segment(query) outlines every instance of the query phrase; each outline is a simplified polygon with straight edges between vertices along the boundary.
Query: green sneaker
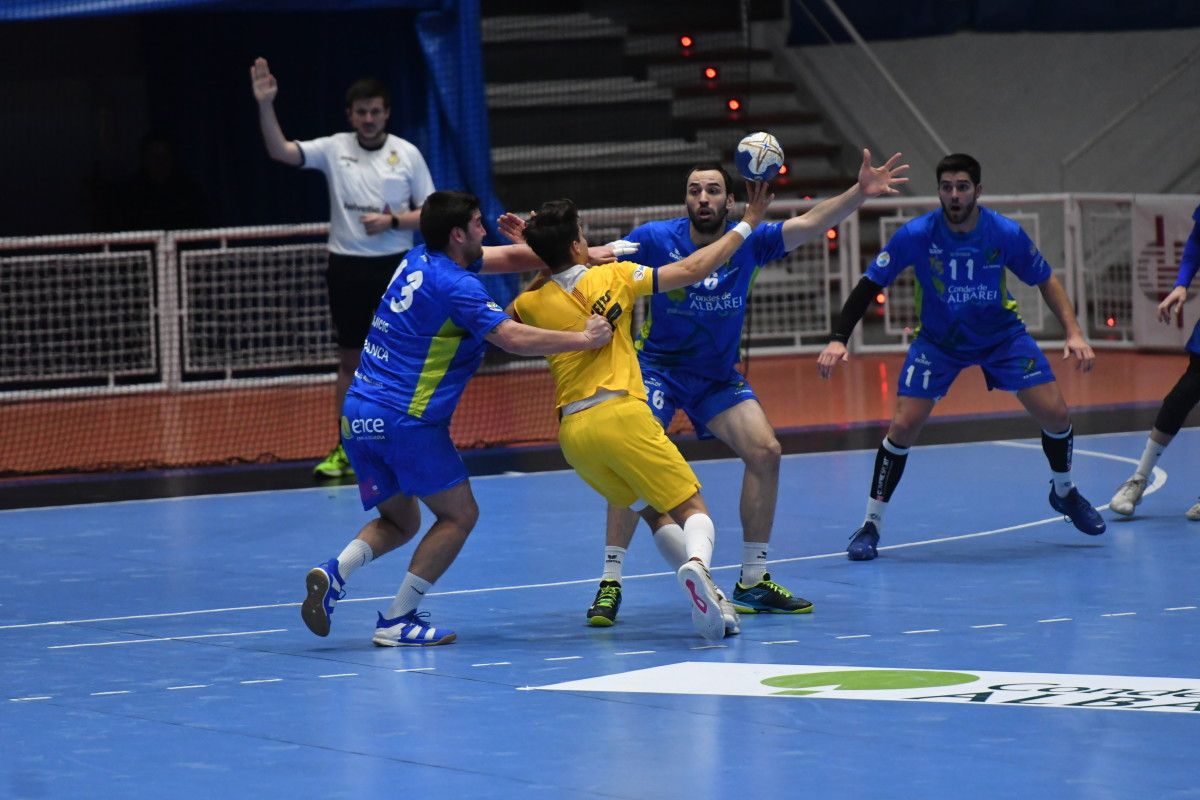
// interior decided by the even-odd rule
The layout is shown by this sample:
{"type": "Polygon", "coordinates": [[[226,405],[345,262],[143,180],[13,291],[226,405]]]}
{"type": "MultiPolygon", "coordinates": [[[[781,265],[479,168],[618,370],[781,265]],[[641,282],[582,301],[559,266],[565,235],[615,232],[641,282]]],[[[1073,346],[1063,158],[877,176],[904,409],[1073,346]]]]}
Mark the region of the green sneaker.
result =
{"type": "Polygon", "coordinates": [[[621,586],[618,581],[602,580],[592,605],[587,612],[588,624],[592,626],[606,627],[614,625],[621,601],[621,586]]]}
{"type": "Polygon", "coordinates": [[[734,606],[738,612],[749,614],[760,613],[793,614],[810,613],[813,609],[812,603],[793,594],[787,589],[771,580],[769,573],[764,573],[762,581],[752,586],[743,586],[740,581],[735,584],[732,600],[734,606]]]}
{"type": "Polygon", "coordinates": [[[314,467],[314,477],[323,478],[354,477],[355,473],[340,442],[325,458],[314,467]]]}

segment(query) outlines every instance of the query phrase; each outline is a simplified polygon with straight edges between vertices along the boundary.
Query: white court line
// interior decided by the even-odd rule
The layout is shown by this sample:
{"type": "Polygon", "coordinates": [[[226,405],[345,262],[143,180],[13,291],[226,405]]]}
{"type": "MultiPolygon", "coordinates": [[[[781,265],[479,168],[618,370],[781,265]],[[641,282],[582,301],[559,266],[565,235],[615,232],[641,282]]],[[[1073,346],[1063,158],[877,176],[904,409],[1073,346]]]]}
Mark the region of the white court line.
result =
{"type": "Polygon", "coordinates": [[[243,636],[265,634],[288,631],[286,629],[270,629],[266,630],[239,632],[193,635],[170,637],[147,638],[90,643],[83,643],[48,646],[47,649],[65,649],[130,644],[137,644],[172,641],[224,637],[243,636]]]}
{"type": "Polygon", "coordinates": [[[545,661],[554,662],[561,661],[578,660],[584,658],[581,656],[575,655],[577,656],[551,657],[544,658],[545,661]]]}
{"type": "Polygon", "coordinates": [[[183,685],[166,687],[166,690],[170,691],[177,690],[183,690],[203,688],[208,688],[211,684],[194,684],[190,685],[183,685]]]}
{"type": "Polygon", "coordinates": [[[432,671],[436,668],[432,667],[419,667],[415,668],[401,668],[395,669],[392,671],[399,673],[415,672],[428,671],[432,671]]]}
{"type": "Polygon", "coordinates": [[[762,642],[763,645],[770,645],[793,644],[798,644],[800,640],[796,640],[788,640],[766,641],[762,642]]]}
{"type": "MultiPolygon", "coordinates": [[[[698,651],[710,649],[727,649],[727,645],[721,644],[708,644],[710,645],[705,645],[690,647],[689,649],[693,651],[698,651]]],[[[640,653],[635,652],[633,653],[618,653],[615,655],[635,655],[640,653]]],[[[648,653],[652,653],[656,651],[642,651],[648,653]]]]}
{"type": "Polygon", "coordinates": [[[1173,611],[1196,610],[1198,606],[1184,606],[1180,607],[1174,607],[1166,608],[1163,610],[1169,612],[1173,611]]]}
{"type": "Polygon", "coordinates": [[[483,667],[500,666],[504,666],[511,665],[511,662],[505,661],[499,662],[488,662],[472,664],[471,667],[483,667]]]}
{"type": "Polygon", "coordinates": [[[27,702],[47,700],[52,699],[53,696],[29,696],[25,697],[8,698],[12,702],[27,702]]]}
{"type": "Polygon", "coordinates": [[[318,677],[323,679],[330,678],[354,677],[358,676],[358,673],[337,673],[335,674],[329,674],[319,675],[318,677]]]}
{"type": "Polygon", "coordinates": [[[867,638],[871,638],[871,635],[867,634],[859,634],[857,635],[845,635],[834,637],[837,639],[852,639],[867,638]]]}
{"type": "Polygon", "coordinates": [[[282,682],[283,678],[269,678],[267,679],[257,679],[240,681],[239,683],[244,685],[261,684],[278,682],[282,682]]]}
{"type": "Polygon", "coordinates": [[[643,650],[639,651],[633,651],[615,652],[614,655],[619,656],[641,655],[644,654],[653,654],[657,651],[649,650],[643,650]]]}
{"type": "Polygon", "coordinates": [[[116,690],[112,691],[91,692],[89,696],[108,696],[128,694],[132,693],[131,690],[116,690]]]}
{"type": "Polygon", "coordinates": [[[1069,621],[1073,621],[1073,618],[1050,618],[1046,619],[1042,619],[1036,621],[1039,623],[1055,623],[1069,621]]]}
{"type": "Polygon", "coordinates": [[[1132,616],[1137,614],[1137,612],[1119,612],[1115,613],[1109,613],[1101,614],[1102,617],[1117,617],[1132,616]]]}
{"type": "MultiPolygon", "coordinates": [[[[135,620],[299,607],[302,603],[291,602],[247,606],[69,620],[0,625],[0,631],[17,629],[103,622],[117,622],[135,620]]],[[[1061,514],[1030,522],[966,534],[934,538],[914,542],[879,546],[880,551],[924,546],[996,535],[1062,521],[1061,514]]],[[[428,593],[427,597],[480,594],[493,592],[589,585],[596,583],[595,576],[583,579],[529,584],[499,586],[428,593]]],[[[1040,449],[1040,444],[999,440],[990,442],[972,442],[943,445],[930,445],[925,448],[960,447],[989,444],[1029,449],[1040,449]]],[[[768,565],[795,563],[805,561],[845,557],[845,550],[829,553],[769,560],[768,565]]],[[[1086,450],[1075,449],[1075,455],[1087,455],[1137,466],[1139,459],[1086,450]]],[[[1152,471],[1153,479],[1148,485],[1143,496],[1154,493],[1164,485],[1168,474],[1157,466],[1152,471]]],[[[625,581],[670,576],[674,575],[673,570],[623,576],[625,581]]],[[[347,598],[339,603],[391,601],[392,595],[375,597],[347,598]]],[[[710,567],[711,572],[741,569],[740,563],[710,567]]],[[[810,457],[829,453],[794,454],[789,457],[810,457]]],[[[1103,510],[1109,508],[1106,504],[1096,508],[1103,510]]],[[[312,491],[312,489],[299,489],[290,491],[312,491]]],[[[265,492],[249,492],[245,494],[260,494],[265,492]]],[[[317,487],[323,492],[329,489],[317,487]]],[[[731,462],[738,459],[723,459],[731,462]]]]}
{"type": "Polygon", "coordinates": [[[976,629],[1007,627],[1007,624],[1001,623],[994,623],[990,624],[972,625],[971,628],[976,629]]]}
{"type": "Polygon", "coordinates": [[[920,629],[918,630],[914,630],[902,631],[903,634],[923,634],[940,632],[940,629],[920,629]]]}

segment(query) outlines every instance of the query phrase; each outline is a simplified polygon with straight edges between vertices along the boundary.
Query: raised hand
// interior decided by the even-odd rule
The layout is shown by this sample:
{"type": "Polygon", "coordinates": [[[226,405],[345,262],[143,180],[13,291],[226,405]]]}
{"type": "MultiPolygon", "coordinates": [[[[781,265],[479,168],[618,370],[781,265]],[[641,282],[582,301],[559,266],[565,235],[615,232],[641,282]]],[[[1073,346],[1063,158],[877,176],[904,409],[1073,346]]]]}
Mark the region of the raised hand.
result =
{"type": "Polygon", "coordinates": [[[500,233],[516,244],[524,244],[525,240],[524,236],[525,222],[521,217],[511,212],[506,212],[495,220],[500,233]]]}
{"type": "Polygon", "coordinates": [[[747,197],[746,207],[742,220],[753,227],[762,221],[771,202],[775,199],[766,182],[758,181],[746,181],[747,197]]]}
{"type": "Polygon", "coordinates": [[[899,194],[898,185],[908,182],[908,177],[897,177],[901,173],[910,169],[908,164],[897,165],[902,153],[896,153],[880,167],[873,167],[871,163],[871,154],[869,149],[863,148],[863,158],[858,177],[858,184],[864,196],[871,197],[886,194],[899,194]]]}
{"type": "Polygon", "coordinates": [[[253,94],[258,103],[273,103],[278,91],[276,79],[271,73],[266,59],[258,56],[250,69],[253,94]]]}

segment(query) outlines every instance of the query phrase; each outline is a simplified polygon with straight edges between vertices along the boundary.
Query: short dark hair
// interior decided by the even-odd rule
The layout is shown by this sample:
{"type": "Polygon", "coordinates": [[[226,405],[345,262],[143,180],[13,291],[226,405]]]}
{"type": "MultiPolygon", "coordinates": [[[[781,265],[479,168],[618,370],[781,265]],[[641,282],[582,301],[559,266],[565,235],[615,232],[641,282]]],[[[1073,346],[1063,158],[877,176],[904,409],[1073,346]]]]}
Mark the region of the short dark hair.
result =
{"type": "Polygon", "coordinates": [[[579,216],[575,204],[569,199],[559,199],[545,202],[534,216],[530,219],[525,228],[525,241],[539,258],[552,269],[572,264],[571,247],[580,234],[579,216]]]}
{"type": "Polygon", "coordinates": [[[381,98],[385,109],[391,109],[391,96],[385,84],[374,78],[368,78],[356,80],[348,89],[346,93],[346,108],[349,109],[357,100],[365,100],[377,97],[381,98]]]}
{"type": "Polygon", "coordinates": [[[698,171],[714,171],[720,174],[724,183],[726,194],[734,195],[734,188],[731,177],[722,164],[715,162],[703,162],[695,165],[688,171],[687,176],[690,177],[694,173],[698,171]]]}
{"type": "Polygon", "coordinates": [[[940,183],[942,175],[946,172],[966,172],[970,177],[973,183],[977,185],[981,183],[981,166],[975,158],[967,154],[961,153],[953,153],[943,157],[938,163],[936,169],[936,180],[940,183]]]}
{"type": "Polygon", "coordinates": [[[475,211],[480,208],[480,201],[475,195],[464,192],[443,190],[433,192],[425,200],[421,210],[419,222],[420,231],[429,250],[444,251],[449,244],[451,231],[455,228],[466,230],[475,211]]]}

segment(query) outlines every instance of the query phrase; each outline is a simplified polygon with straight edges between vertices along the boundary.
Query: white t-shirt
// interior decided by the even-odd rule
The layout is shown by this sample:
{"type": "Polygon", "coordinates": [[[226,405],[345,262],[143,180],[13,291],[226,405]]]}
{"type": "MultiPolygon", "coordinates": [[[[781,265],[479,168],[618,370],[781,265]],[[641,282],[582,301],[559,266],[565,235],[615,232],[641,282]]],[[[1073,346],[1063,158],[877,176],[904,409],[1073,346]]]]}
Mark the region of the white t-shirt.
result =
{"type": "Polygon", "coordinates": [[[308,141],[298,141],[304,160],[300,167],[321,170],[327,179],[330,199],[330,218],[329,251],[343,255],[372,256],[393,254],[412,249],[413,231],[392,229],[372,236],[367,234],[360,220],[363,213],[402,213],[419,207],[435,189],[428,168],[418,149],[408,141],[389,134],[380,149],[368,150],[360,146],[355,133],[345,132],[308,141]]]}

